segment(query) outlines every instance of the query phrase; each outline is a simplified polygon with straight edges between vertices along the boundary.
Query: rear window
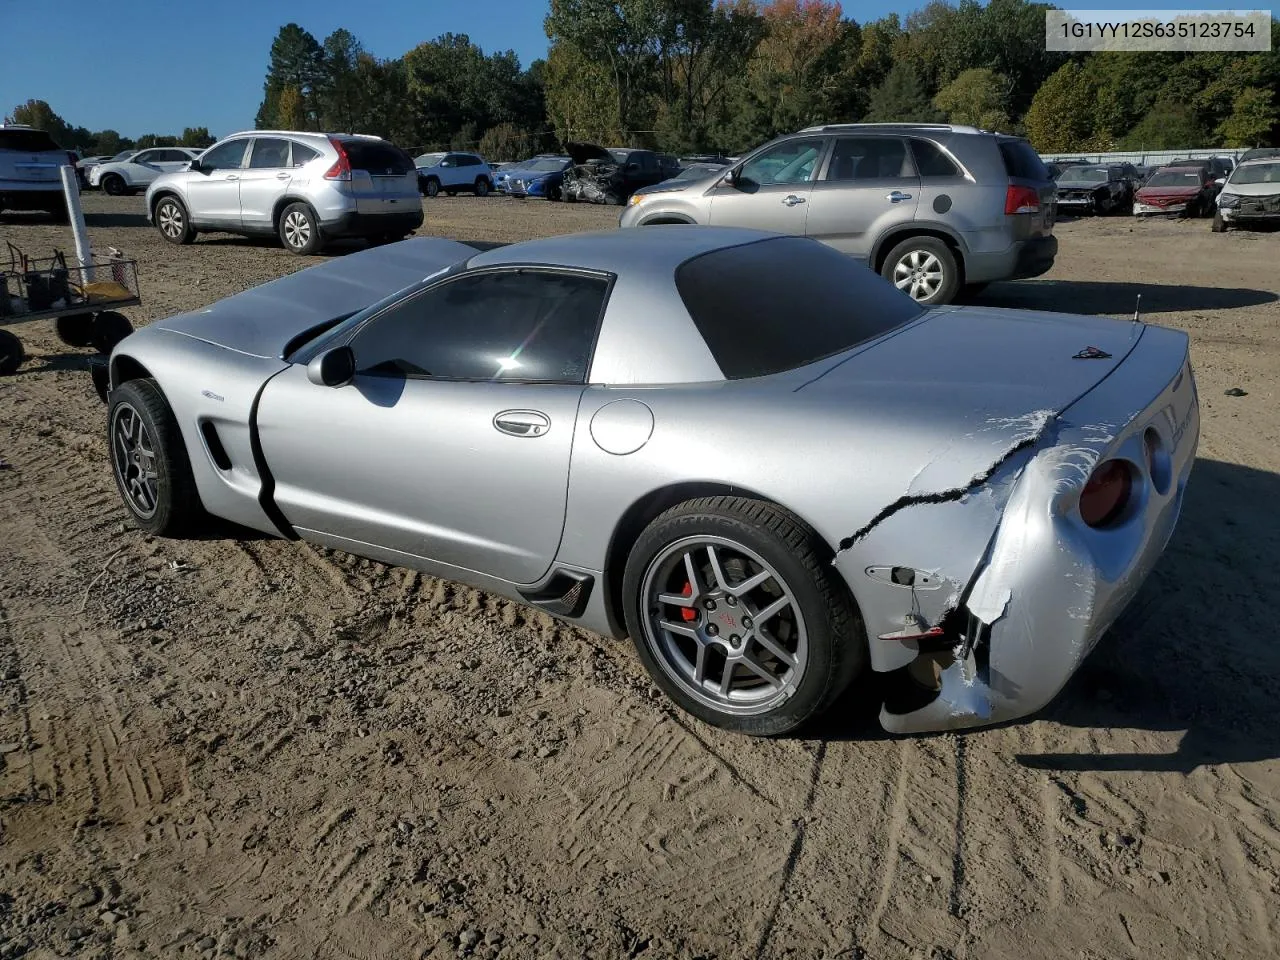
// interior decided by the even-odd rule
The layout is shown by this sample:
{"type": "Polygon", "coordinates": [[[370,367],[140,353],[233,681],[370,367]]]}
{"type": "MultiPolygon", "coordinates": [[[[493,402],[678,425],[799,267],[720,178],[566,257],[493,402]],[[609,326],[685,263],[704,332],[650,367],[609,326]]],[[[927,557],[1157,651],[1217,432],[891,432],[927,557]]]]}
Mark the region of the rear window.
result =
{"type": "Polygon", "coordinates": [[[777,238],[707,253],[681,264],[675,275],[677,289],[696,326],[726,378],[732,380],[763,376],[800,367],[846,350],[877,337],[919,316],[925,309],[868,268],[824,244],[805,238],[777,238]]]}
{"type": "Polygon", "coordinates": [[[364,171],[376,176],[401,175],[414,171],[414,161],[409,155],[395,145],[381,141],[357,140],[342,140],[342,144],[347,153],[352,169],[364,171]]]}
{"type": "Polygon", "coordinates": [[[37,130],[0,130],[0,149],[31,153],[61,150],[48,132],[37,130]]]}
{"type": "Polygon", "coordinates": [[[999,140],[999,148],[1008,174],[1011,178],[1042,181],[1051,179],[1046,167],[1039,156],[1027,141],[1011,139],[999,140]]]}

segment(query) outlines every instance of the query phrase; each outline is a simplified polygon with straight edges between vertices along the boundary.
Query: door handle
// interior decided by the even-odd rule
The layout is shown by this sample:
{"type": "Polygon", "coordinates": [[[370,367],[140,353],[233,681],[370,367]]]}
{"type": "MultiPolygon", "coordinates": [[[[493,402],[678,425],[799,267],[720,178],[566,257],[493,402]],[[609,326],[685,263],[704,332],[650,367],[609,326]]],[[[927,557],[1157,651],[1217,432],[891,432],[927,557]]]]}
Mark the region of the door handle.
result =
{"type": "Polygon", "coordinates": [[[238,175],[228,175],[224,178],[229,181],[234,181],[239,179],[238,175]]]}
{"type": "Polygon", "coordinates": [[[805,203],[805,199],[792,194],[784,198],[781,202],[785,205],[789,207],[805,203]]]}
{"type": "Polygon", "coordinates": [[[886,196],[886,199],[894,203],[912,199],[912,195],[903,193],[895,190],[886,196]]]}
{"type": "Polygon", "coordinates": [[[493,425],[499,432],[518,437],[536,437],[546,434],[549,430],[551,423],[550,418],[538,411],[526,410],[507,410],[496,414],[493,420],[493,425]]]}
{"type": "Polygon", "coordinates": [[[290,179],[291,175],[287,172],[281,172],[276,174],[276,179],[281,180],[290,179]]]}

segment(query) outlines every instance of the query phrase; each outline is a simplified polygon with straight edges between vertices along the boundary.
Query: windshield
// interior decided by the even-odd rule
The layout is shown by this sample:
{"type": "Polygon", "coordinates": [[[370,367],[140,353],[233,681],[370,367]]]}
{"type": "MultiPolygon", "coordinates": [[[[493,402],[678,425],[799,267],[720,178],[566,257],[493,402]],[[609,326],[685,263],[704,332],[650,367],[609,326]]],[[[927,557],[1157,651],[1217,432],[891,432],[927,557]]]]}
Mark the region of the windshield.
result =
{"type": "Polygon", "coordinates": [[[138,151],[130,150],[122,151],[110,158],[111,161],[117,161],[125,159],[131,156],[138,151]]]}
{"type": "Polygon", "coordinates": [[[528,171],[539,172],[555,172],[564,168],[569,161],[568,158],[545,158],[530,161],[520,165],[521,169],[528,171]]]}
{"type": "Polygon", "coordinates": [[[614,148],[607,151],[611,154],[616,161],[621,164],[627,162],[630,153],[631,152],[625,149],[620,149],[614,148]]]}
{"type": "Polygon", "coordinates": [[[712,164],[694,164],[685,167],[671,179],[676,180],[686,180],[699,179],[707,176],[716,171],[721,171],[727,169],[725,166],[712,164]]]}
{"type": "Polygon", "coordinates": [[[1058,179],[1059,184],[1082,183],[1080,184],[1097,184],[1107,182],[1109,178],[1108,168],[1101,166],[1072,166],[1062,172],[1058,179]]]}
{"type": "Polygon", "coordinates": [[[1273,183],[1280,184],[1280,161],[1272,163],[1263,163],[1239,167],[1234,172],[1229,181],[1232,184],[1250,184],[1273,183]]]}
{"type": "Polygon", "coordinates": [[[414,158],[414,164],[418,167],[426,167],[435,166],[444,158],[445,154],[442,152],[438,153],[430,153],[421,155],[414,158]]]}
{"type": "Polygon", "coordinates": [[[1201,170],[1196,168],[1188,169],[1171,169],[1158,172],[1147,181],[1146,186],[1151,187],[1176,187],[1199,188],[1202,182],[1201,170]]]}

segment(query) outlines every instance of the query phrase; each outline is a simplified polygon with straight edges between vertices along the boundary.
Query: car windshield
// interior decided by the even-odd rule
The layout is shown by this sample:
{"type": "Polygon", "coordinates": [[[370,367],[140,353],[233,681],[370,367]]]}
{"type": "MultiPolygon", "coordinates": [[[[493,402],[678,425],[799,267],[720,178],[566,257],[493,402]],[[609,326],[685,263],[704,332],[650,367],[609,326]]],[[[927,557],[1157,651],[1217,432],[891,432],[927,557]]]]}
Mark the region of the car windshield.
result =
{"type": "Polygon", "coordinates": [[[1107,182],[1109,178],[1108,168],[1100,166],[1072,166],[1062,172],[1058,179],[1058,183],[1063,184],[1077,183],[1082,184],[1095,184],[1107,182]]]}
{"type": "Polygon", "coordinates": [[[420,155],[414,158],[414,164],[418,167],[428,167],[437,165],[444,157],[446,153],[431,153],[420,155]]]}
{"type": "Polygon", "coordinates": [[[716,250],[686,261],[676,271],[676,289],[727,380],[763,376],[807,365],[875,338],[920,316],[925,308],[864,265],[826,245],[808,238],[782,237],[716,250]]]}
{"type": "Polygon", "coordinates": [[[630,150],[614,148],[607,151],[612,155],[616,162],[621,164],[626,162],[630,154],[630,150]]]}
{"type": "Polygon", "coordinates": [[[1280,161],[1270,163],[1260,163],[1236,168],[1229,182],[1233,184],[1250,184],[1273,183],[1280,184],[1280,161]]]}
{"type": "Polygon", "coordinates": [[[117,161],[126,159],[138,151],[130,150],[126,150],[118,153],[110,158],[111,161],[117,161]]]}
{"type": "Polygon", "coordinates": [[[1202,174],[1199,168],[1178,168],[1159,171],[1147,181],[1146,186],[1151,187],[1199,187],[1202,181],[1202,174]]]}
{"type": "Polygon", "coordinates": [[[671,179],[676,180],[690,180],[703,178],[716,171],[727,169],[721,165],[696,163],[683,168],[671,179]]]}
{"type": "Polygon", "coordinates": [[[547,158],[543,159],[533,160],[521,165],[522,169],[535,172],[554,172],[563,169],[566,163],[566,159],[558,158],[547,158]]]}

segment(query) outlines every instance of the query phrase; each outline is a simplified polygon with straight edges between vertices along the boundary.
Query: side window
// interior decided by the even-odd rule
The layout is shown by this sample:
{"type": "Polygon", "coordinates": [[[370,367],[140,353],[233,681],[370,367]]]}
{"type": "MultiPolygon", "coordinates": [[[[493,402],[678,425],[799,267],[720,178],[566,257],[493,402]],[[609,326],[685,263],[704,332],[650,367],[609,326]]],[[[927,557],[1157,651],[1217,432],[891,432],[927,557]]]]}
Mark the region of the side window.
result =
{"type": "Polygon", "coordinates": [[[251,169],[276,168],[288,167],[289,151],[289,142],[283,139],[259,137],[254,139],[254,143],[249,165],[251,169]]]}
{"type": "Polygon", "coordinates": [[[440,163],[440,166],[447,167],[456,167],[459,165],[458,160],[458,156],[454,154],[446,154],[440,163]]]}
{"type": "Polygon", "coordinates": [[[823,140],[819,138],[807,138],[786,141],[749,160],[741,169],[741,180],[760,184],[788,184],[806,182],[812,179],[823,147],[823,140]]]}
{"type": "Polygon", "coordinates": [[[241,167],[249,140],[247,138],[230,141],[212,148],[203,155],[202,166],[212,169],[237,169],[241,167]]]}
{"type": "Polygon", "coordinates": [[[964,176],[954,162],[933,142],[921,139],[912,139],[910,143],[917,171],[922,178],[964,176]]]}
{"type": "Polygon", "coordinates": [[[466,166],[478,166],[480,162],[479,158],[473,155],[463,155],[461,165],[466,166]]]}
{"type": "Polygon", "coordinates": [[[317,158],[320,154],[313,149],[297,142],[292,142],[291,167],[298,167],[302,166],[317,158]]]}
{"type": "Polygon", "coordinates": [[[551,271],[515,270],[461,277],[441,283],[390,308],[358,334],[352,343],[360,373],[377,376],[453,379],[479,381],[503,380],[583,383],[587,375],[592,349],[608,286],[604,278],[551,271]]]}
{"type": "Polygon", "coordinates": [[[160,151],[152,150],[140,152],[133,157],[131,162],[143,164],[152,163],[156,162],[160,159],[158,155],[160,151]]]}
{"type": "Polygon", "coordinates": [[[896,138],[876,137],[841,137],[836,141],[825,179],[829,181],[850,181],[907,177],[912,176],[912,169],[905,142],[896,138]]]}

